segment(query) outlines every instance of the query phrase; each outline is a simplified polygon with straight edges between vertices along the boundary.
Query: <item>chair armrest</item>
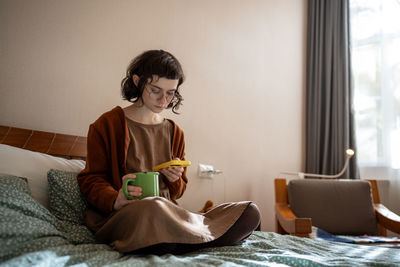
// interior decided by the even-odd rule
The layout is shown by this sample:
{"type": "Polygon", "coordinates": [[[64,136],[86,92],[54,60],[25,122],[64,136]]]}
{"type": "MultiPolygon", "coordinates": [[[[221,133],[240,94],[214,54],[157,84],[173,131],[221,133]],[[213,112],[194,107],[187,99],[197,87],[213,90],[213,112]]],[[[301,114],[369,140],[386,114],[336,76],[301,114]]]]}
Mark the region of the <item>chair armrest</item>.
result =
{"type": "Polygon", "coordinates": [[[400,234],[400,216],[399,216],[388,209],[383,205],[381,204],[374,204],[374,208],[377,215],[379,225],[380,224],[387,229],[393,232],[400,234]]]}
{"type": "Polygon", "coordinates": [[[275,207],[277,220],[281,227],[288,233],[292,235],[300,236],[304,237],[308,237],[312,230],[311,218],[297,218],[293,213],[287,204],[283,203],[276,203],[275,207]]]}

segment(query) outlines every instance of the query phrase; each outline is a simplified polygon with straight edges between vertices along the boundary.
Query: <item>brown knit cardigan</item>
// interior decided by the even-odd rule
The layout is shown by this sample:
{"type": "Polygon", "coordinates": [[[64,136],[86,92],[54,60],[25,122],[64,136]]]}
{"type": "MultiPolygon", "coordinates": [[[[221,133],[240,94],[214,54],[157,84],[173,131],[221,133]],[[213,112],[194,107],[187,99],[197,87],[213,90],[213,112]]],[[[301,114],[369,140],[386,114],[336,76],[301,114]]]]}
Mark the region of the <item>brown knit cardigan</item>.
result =
{"type": "MultiPolygon", "coordinates": [[[[118,194],[118,190],[122,187],[122,178],[126,173],[126,159],[130,140],[124,110],[118,106],[99,117],[89,128],[87,142],[87,150],[86,167],[77,175],[78,183],[81,191],[91,206],[95,207],[99,211],[106,215],[110,214],[113,210],[113,206],[118,194]]],[[[184,132],[171,120],[169,120],[173,125],[172,148],[171,146],[172,157],[184,160],[185,154],[184,132]]],[[[171,198],[175,200],[181,197],[185,191],[188,180],[185,167],[182,177],[178,181],[171,183],[165,180],[170,191],[171,198]]]]}

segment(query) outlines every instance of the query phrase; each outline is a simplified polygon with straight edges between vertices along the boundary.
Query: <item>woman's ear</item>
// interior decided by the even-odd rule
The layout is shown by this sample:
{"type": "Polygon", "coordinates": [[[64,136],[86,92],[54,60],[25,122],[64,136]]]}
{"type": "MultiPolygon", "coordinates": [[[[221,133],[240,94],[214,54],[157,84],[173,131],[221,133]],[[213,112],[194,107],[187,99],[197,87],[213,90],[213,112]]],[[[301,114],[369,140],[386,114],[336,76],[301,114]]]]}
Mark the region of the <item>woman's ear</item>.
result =
{"type": "Polygon", "coordinates": [[[140,79],[138,75],[134,74],[133,74],[132,78],[134,83],[137,88],[138,86],[138,84],[140,79]]]}

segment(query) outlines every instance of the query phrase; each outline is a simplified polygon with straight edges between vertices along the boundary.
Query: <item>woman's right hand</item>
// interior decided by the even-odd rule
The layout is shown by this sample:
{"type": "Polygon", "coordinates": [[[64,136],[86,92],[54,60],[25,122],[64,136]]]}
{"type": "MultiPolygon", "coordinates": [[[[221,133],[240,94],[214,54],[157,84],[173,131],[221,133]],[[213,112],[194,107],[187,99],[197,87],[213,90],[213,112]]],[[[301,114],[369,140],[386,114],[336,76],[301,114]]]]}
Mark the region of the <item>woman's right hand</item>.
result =
{"type": "MultiPolygon", "coordinates": [[[[120,210],[120,209],[128,204],[132,203],[132,202],[137,200],[135,199],[131,200],[127,199],[123,191],[122,186],[118,192],[118,195],[115,201],[113,207],[115,211],[120,210]]],[[[128,185],[127,187],[129,195],[132,196],[140,196],[142,193],[142,188],[138,186],[134,186],[128,185]]],[[[123,184],[125,180],[129,178],[136,178],[136,174],[127,174],[122,177],[122,182],[123,184]]]]}

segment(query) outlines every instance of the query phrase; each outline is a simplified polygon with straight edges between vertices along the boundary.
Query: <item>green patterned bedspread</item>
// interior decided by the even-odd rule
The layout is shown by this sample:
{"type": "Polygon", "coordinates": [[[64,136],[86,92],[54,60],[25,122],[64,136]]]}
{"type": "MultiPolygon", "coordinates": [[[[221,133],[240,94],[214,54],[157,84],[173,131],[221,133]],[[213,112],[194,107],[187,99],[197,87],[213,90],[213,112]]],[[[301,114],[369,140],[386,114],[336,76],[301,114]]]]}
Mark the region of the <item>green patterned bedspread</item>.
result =
{"type": "Polygon", "coordinates": [[[112,250],[106,245],[96,243],[90,231],[84,226],[75,222],[61,219],[35,201],[31,196],[25,180],[2,176],[0,182],[0,266],[117,266],[251,266],[400,266],[400,250],[387,248],[339,243],[280,235],[275,233],[265,232],[255,232],[244,242],[240,245],[235,246],[205,249],[183,255],[144,256],[130,255],[124,255],[112,250]]]}

